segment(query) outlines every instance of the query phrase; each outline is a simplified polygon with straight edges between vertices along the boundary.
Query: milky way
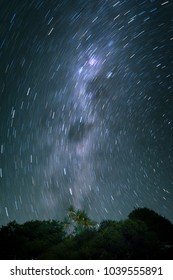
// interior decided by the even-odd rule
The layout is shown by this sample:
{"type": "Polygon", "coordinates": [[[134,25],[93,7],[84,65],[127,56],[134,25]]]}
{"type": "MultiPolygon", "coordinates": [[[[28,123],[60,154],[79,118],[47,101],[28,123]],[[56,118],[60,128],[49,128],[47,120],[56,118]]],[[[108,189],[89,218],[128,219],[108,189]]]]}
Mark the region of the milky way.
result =
{"type": "Polygon", "coordinates": [[[173,222],[173,74],[173,1],[157,0],[108,0],[100,1],[84,0],[43,1],[45,0],[23,1],[15,0],[11,1],[3,0],[0,5],[0,146],[0,225],[15,219],[19,222],[34,219],[62,219],[70,205],[86,210],[89,216],[98,221],[102,219],[124,219],[135,207],[149,207],[173,222]]]}

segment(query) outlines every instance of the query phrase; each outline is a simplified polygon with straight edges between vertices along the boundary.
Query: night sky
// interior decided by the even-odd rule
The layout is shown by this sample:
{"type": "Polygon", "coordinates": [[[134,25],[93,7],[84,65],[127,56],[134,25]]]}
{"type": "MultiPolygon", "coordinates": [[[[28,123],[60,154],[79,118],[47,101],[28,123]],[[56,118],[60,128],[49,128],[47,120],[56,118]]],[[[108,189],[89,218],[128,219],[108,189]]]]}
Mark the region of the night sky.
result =
{"type": "Polygon", "coordinates": [[[0,224],[5,224],[14,219],[19,223],[33,219],[62,219],[71,205],[79,209],[84,209],[91,218],[98,221],[105,219],[125,219],[131,210],[137,207],[149,207],[173,222],[173,1],[159,0],[85,0],[0,0],[0,224]]]}

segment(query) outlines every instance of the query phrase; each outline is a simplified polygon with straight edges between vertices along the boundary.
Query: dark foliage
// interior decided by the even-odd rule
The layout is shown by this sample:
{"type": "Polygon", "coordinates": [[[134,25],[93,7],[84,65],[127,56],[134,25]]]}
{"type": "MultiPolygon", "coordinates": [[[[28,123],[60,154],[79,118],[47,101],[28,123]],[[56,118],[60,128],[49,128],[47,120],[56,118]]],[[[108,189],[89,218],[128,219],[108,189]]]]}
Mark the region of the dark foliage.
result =
{"type": "Polygon", "coordinates": [[[11,222],[6,226],[2,226],[0,230],[0,259],[76,259],[162,259],[173,259],[173,226],[170,222],[153,211],[146,208],[136,209],[130,213],[128,219],[123,221],[106,220],[101,222],[99,226],[88,218],[84,211],[77,211],[73,208],[69,208],[68,218],[63,222],[53,221],[30,221],[21,225],[16,223],[15,221],[11,222]]]}
{"type": "Polygon", "coordinates": [[[129,218],[134,220],[138,220],[143,222],[153,231],[158,235],[160,241],[165,242],[173,242],[173,227],[170,221],[154,212],[155,211],[145,208],[139,208],[137,209],[136,209],[129,214],[129,218]]]}
{"type": "Polygon", "coordinates": [[[38,259],[40,255],[51,247],[49,246],[53,246],[62,241],[64,237],[63,227],[61,223],[53,220],[54,221],[33,221],[27,222],[21,225],[17,224],[15,221],[11,222],[6,226],[2,226],[0,233],[0,249],[1,247],[0,258],[3,259],[38,259]]]}

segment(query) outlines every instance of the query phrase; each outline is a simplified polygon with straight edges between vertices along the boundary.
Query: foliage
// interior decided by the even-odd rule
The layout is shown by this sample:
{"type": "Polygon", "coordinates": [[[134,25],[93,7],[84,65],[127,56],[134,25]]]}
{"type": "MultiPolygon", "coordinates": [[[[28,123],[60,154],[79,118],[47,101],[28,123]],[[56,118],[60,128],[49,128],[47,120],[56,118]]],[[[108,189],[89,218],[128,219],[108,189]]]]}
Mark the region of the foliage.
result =
{"type": "Polygon", "coordinates": [[[98,228],[95,223],[91,220],[83,210],[77,210],[72,207],[68,209],[67,215],[62,222],[53,220],[45,221],[29,221],[23,224],[19,224],[14,221],[5,226],[2,226],[0,230],[0,247],[1,245],[0,256],[1,259],[86,259],[161,259],[172,259],[173,255],[173,239],[172,241],[173,226],[170,222],[153,211],[146,208],[136,209],[130,213],[128,219],[123,221],[105,220],[100,223],[98,228]]]}
{"type": "Polygon", "coordinates": [[[90,219],[87,215],[87,213],[83,210],[75,210],[73,206],[70,206],[68,209],[67,218],[66,216],[63,222],[64,228],[67,234],[74,234],[72,235],[80,234],[85,230],[94,228],[95,224],[95,222],[90,219]]]}
{"type": "Polygon", "coordinates": [[[143,208],[137,208],[129,214],[129,218],[133,220],[143,221],[147,226],[159,236],[159,238],[162,242],[166,241],[173,242],[173,227],[170,221],[163,217],[158,214],[152,210],[151,209],[143,208]]]}

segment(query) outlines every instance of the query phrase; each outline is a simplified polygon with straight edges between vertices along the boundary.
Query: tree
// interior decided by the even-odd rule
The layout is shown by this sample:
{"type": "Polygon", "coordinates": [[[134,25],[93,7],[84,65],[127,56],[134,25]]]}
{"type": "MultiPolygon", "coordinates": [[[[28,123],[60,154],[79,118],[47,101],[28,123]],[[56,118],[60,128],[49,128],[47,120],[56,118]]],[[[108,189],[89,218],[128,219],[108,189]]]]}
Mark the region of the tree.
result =
{"type": "Polygon", "coordinates": [[[146,208],[137,208],[130,213],[128,217],[132,220],[136,220],[141,221],[146,224],[148,228],[152,231],[156,233],[159,238],[161,242],[166,242],[173,243],[173,226],[170,221],[163,217],[157,214],[157,213],[150,209],[146,208]]]}
{"type": "Polygon", "coordinates": [[[64,221],[64,227],[66,228],[66,232],[71,234],[74,235],[79,234],[84,231],[84,230],[93,228],[95,226],[95,222],[93,221],[89,218],[84,210],[74,210],[76,209],[72,206],[71,205],[68,209],[68,213],[67,216],[64,221]]]}
{"type": "Polygon", "coordinates": [[[62,222],[53,220],[45,221],[30,221],[23,224],[18,224],[14,221],[0,228],[0,259],[73,259],[114,259],[172,259],[173,255],[173,245],[171,233],[173,226],[170,222],[153,211],[149,209],[137,209],[130,213],[128,219],[122,221],[106,220],[101,222],[99,227],[96,227],[94,222],[88,217],[85,211],[81,210],[77,210],[73,207],[68,208],[68,214],[62,222]]]}

